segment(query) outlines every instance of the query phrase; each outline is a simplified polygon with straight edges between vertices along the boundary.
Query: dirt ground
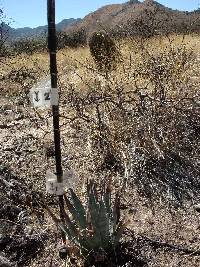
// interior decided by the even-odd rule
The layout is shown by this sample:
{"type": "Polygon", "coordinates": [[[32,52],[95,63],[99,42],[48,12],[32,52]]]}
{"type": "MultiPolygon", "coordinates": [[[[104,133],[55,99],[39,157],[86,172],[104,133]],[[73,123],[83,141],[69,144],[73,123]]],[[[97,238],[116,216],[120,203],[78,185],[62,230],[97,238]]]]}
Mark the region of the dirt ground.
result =
{"type": "MultiPolygon", "coordinates": [[[[13,213],[8,219],[8,214],[1,214],[1,220],[4,226],[1,230],[1,243],[4,237],[15,238],[15,235],[28,238],[33,241],[33,236],[36,235],[41,239],[37,243],[35,239],[33,244],[38,244],[38,251],[36,258],[34,253],[30,256],[36,259],[30,259],[29,252],[31,255],[30,248],[25,246],[25,251],[18,245],[18,252],[7,249],[9,245],[5,243],[5,247],[1,246],[1,250],[9,259],[18,260],[24,256],[26,258],[21,262],[27,266],[43,266],[52,262],[52,266],[64,266],[65,264],[58,256],[58,248],[61,244],[61,240],[56,228],[50,218],[45,214],[39,214],[39,209],[36,204],[36,214],[32,211],[27,199],[28,194],[35,192],[45,195],[45,174],[47,169],[54,170],[54,162],[52,149],[52,119],[43,119],[44,117],[48,118],[50,110],[39,111],[41,115],[26,103],[22,103],[18,98],[11,99],[3,97],[1,100],[0,125],[1,145],[0,165],[5,168],[1,171],[1,183],[4,183],[4,191],[1,191],[1,199],[10,198],[11,202],[4,202],[4,206],[9,204],[13,209],[13,213]],[[16,184],[14,188],[10,184],[5,185],[6,182],[16,184]],[[19,224],[20,232],[16,228],[16,224],[19,224]],[[9,233],[4,233],[7,226],[9,233]],[[20,189],[14,189],[18,185],[20,189]],[[27,258],[30,260],[26,264],[27,258]],[[24,192],[19,194],[20,190],[24,192]]],[[[199,249],[200,235],[199,215],[194,208],[193,203],[185,203],[184,210],[183,208],[167,206],[162,203],[151,203],[151,201],[140,196],[137,192],[130,188],[126,188],[126,193],[123,198],[122,213],[128,221],[127,229],[123,238],[138,257],[144,260],[148,266],[173,266],[190,267],[200,266],[200,247],[199,249]]],[[[82,140],[76,136],[77,140],[74,145],[74,140],[73,131],[65,127],[65,130],[61,132],[62,136],[63,160],[63,166],[73,168],[76,173],[75,181],[81,181],[84,185],[84,177],[88,171],[88,164],[85,153],[82,149],[85,144],[84,135],[82,140]]],[[[84,189],[80,185],[80,190],[84,189]]]]}

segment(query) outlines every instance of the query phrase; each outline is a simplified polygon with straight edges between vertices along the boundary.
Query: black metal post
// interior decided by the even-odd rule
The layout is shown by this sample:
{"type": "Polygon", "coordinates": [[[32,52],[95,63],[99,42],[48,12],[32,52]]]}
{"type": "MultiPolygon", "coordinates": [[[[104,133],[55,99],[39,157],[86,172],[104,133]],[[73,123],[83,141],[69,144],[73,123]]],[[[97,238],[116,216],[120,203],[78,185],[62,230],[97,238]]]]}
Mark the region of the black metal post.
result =
{"type": "MultiPolygon", "coordinates": [[[[57,65],[56,58],[57,42],[56,37],[55,16],[55,0],[47,0],[47,7],[48,29],[48,45],[50,60],[50,67],[51,83],[51,87],[53,88],[57,88],[57,65]]],[[[62,183],[63,178],[62,177],[63,174],[61,160],[61,154],[60,137],[59,116],[59,105],[55,106],[56,105],[52,106],[53,120],[54,138],[55,150],[56,172],[57,177],[57,181],[58,183],[62,183]]],[[[59,200],[60,214],[61,220],[64,220],[63,214],[64,208],[64,204],[63,195],[61,195],[60,197],[59,195],[59,200]]]]}

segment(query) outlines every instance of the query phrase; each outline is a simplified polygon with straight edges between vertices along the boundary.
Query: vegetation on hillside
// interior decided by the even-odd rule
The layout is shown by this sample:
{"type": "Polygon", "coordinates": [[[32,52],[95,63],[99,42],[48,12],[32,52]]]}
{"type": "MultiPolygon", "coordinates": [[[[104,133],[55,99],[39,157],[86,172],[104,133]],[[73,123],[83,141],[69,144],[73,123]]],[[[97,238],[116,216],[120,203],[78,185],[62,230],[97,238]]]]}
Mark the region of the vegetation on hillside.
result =
{"type": "Polygon", "coordinates": [[[173,10],[162,5],[155,1],[127,1],[126,3],[122,4],[107,5],[91,13],[75,24],[65,29],[66,35],[75,35],[79,32],[84,31],[87,37],[94,31],[100,31],[104,30],[112,36],[116,38],[125,38],[129,36],[135,37],[145,33],[148,37],[166,34],[170,34],[174,33],[178,34],[195,33],[199,33],[199,12],[182,12],[177,10],[173,10]]]}

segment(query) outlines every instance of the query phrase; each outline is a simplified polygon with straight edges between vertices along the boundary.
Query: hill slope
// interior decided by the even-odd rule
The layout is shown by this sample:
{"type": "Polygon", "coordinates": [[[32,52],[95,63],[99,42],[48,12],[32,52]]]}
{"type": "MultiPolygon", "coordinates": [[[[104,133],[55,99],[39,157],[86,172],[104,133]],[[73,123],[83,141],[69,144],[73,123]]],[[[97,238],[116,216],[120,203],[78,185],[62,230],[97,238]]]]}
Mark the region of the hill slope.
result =
{"type": "MultiPolygon", "coordinates": [[[[82,19],[73,19],[75,18],[66,19],[57,24],[57,31],[62,31],[66,33],[71,43],[78,43],[79,39],[81,44],[85,43],[90,33],[99,30],[104,30],[114,36],[123,37],[128,35],[130,36],[143,34],[148,37],[153,35],[156,33],[165,32],[169,33],[174,32],[200,32],[200,28],[198,24],[200,20],[200,13],[198,9],[192,12],[183,12],[166,7],[153,0],[146,0],[142,2],[137,0],[131,0],[122,4],[113,4],[104,6],[95,11],[88,14],[82,19]]],[[[14,29],[5,24],[3,30],[9,33],[9,40],[15,40],[21,38],[34,38],[43,36],[47,30],[47,25],[34,28],[29,28],[29,27],[14,29]]]]}
{"type": "Polygon", "coordinates": [[[137,0],[132,0],[122,4],[117,4],[107,5],[101,8],[96,11],[91,13],[86,16],[81,20],[76,23],[65,29],[65,32],[70,35],[78,32],[85,32],[87,35],[94,31],[99,30],[105,30],[115,35],[127,35],[127,33],[131,35],[136,34],[141,34],[144,30],[148,31],[152,31],[152,28],[162,32],[166,32],[176,31],[181,32],[187,29],[194,31],[198,30],[199,27],[194,22],[200,18],[200,14],[197,12],[184,12],[172,9],[164,6],[157,2],[152,0],[148,0],[141,2],[137,0]]]}

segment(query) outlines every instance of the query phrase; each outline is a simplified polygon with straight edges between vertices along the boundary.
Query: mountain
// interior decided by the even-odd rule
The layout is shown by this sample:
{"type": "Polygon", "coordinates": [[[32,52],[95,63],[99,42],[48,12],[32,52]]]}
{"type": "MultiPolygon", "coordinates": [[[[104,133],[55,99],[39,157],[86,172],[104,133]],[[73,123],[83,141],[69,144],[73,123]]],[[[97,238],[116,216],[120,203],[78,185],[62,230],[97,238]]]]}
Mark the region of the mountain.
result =
{"type": "Polygon", "coordinates": [[[194,31],[199,31],[199,27],[197,23],[200,18],[200,12],[185,12],[171,9],[153,0],[146,0],[142,2],[137,0],[131,0],[127,2],[122,4],[113,4],[104,6],[86,16],[81,20],[65,29],[66,35],[70,36],[74,35],[75,36],[80,35],[81,33],[88,37],[89,34],[94,31],[103,30],[115,36],[123,36],[139,34],[143,34],[152,35],[153,31],[170,33],[171,32],[183,32],[187,30],[194,31]]]}
{"type": "MultiPolygon", "coordinates": [[[[185,12],[171,9],[153,0],[145,0],[142,2],[138,0],[131,0],[122,4],[112,4],[104,6],[95,11],[88,14],[82,19],[66,19],[57,24],[57,31],[62,31],[65,35],[63,42],[67,45],[75,46],[84,45],[87,41],[89,35],[94,31],[101,31],[103,30],[114,36],[119,37],[142,35],[149,37],[155,34],[164,33],[170,33],[174,32],[178,33],[187,32],[191,32],[200,33],[199,20],[200,22],[200,12],[198,9],[191,12],[185,12]]],[[[34,28],[27,28],[29,27],[14,29],[5,24],[3,29],[9,33],[9,40],[15,40],[21,38],[32,38],[44,36],[47,30],[47,25],[34,28]]]]}
{"type": "MultiPolygon", "coordinates": [[[[3,28],[4,32],[7,32],[8,38],[10,40],[14,40],[22,38],[33,38],[45,36],[43,35],[46,34],[48,27],[47,29],[47,25],[43,26],[35,27],[37,28],[32,28],[28,27],[20,28],[15,29],[6,24],[3,24],[3,28]]],[[[69,18],[71,19],[65,19],[63,20],[59,23],[56,26],[57,31],[62,31],[77,22],[81,20],[79,19],[69,18]]]]}

